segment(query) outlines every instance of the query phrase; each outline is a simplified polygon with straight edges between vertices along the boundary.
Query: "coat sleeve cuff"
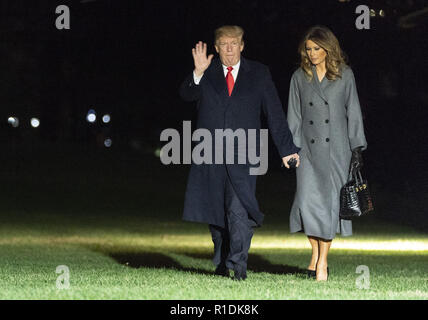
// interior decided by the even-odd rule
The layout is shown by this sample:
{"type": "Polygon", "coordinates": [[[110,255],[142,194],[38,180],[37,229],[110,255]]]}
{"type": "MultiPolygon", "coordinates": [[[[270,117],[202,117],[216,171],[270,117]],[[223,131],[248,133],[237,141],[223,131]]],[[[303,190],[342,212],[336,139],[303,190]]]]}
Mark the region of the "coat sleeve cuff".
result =
{"type": "Polygon", "coordinates": [[[280,153],[281,158],[288,156],[292,154],[298,153],[301,149],[293,144],[293,145],[286,148],[280,153]]]}
{"type": "Polygon", "coordinates": [[[357,138],[353,138],[355,139],[350,139],[350,144],[351,150],[353,150],[359,147],[361,147],[361,151],[363,151],[367,149],[367,142],[363,139],[357,138]]]}

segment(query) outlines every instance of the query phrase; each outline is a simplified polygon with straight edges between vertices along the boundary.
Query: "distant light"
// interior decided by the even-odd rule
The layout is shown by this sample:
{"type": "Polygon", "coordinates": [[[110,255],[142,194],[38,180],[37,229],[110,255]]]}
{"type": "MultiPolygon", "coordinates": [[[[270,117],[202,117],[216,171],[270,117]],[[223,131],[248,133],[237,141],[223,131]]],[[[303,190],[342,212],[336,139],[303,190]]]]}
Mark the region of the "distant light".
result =
{"type": "Polygon", "coordinates": [[[104,144],[104,146],[108,148],[112,146],[112,140],[110,138],[106,138],[108,139],[105,139],[104,144]]]}
{"type": "Polygon", "coordinates": [[[15,117],[9,117],[8,119],[8,123],[13,127],[15,128],[19,126],[19,119],[15,117]]]}
{"type": "Polygon", "coordinates": [[[87,117],[86,118],[88,122],[93,123],[96,121],[96,114],[95,110],[91,109],[90,109],[87,114],[87,117]]]}
{"type": "Polygon", "coordinates": [[[96,115],[94,114],[89,114],[87,117],[87,121],[92,123],[96,121],[96,115]]]}
{"type": "Polygon", "coordinates": [[[159,148],[155,149],[155,153],[154,151],[155,156],[159,158],[161,155],[161,150],[162,149],[159,148]]]}
{"type": "Polygon", "coordinates": [[[376,15],[376,11],[374,9],[370,9],[370,15],[371,17],[375,17],[376,15]]]}
{"type": "Polygon", "coordinates": [[[379,9],[379,16],[384,17],[385,17],[385,11],[381,9],[380,11],[379,9]]]}
{"type": "Polygon", "coordinates": [[[40,126],[40,120],[37,118],[32,118],[30,121],[31,126],[34,128],[36,128],[40,126]]]}
{"type": "Polygon", "coordinates": [[[107,115],[104,115],[102,119],[103,123],[109,123],[111,120],[111,116],[109,114],[105,114],[107,115]]]}

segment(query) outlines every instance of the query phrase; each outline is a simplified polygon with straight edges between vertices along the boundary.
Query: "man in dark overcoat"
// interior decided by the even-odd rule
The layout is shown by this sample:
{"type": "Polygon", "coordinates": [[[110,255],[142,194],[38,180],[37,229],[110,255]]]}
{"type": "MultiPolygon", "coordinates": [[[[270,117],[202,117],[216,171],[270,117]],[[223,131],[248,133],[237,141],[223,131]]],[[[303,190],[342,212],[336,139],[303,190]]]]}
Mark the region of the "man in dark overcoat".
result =
{"type": "MultiPolygon", "coordinates": [[[[208,55],[206,43],[198,42],[192,52],[195,67],[193,73],[186,78],[180,89],[180,96],[187,101],[197,101],[198,116],[196,129],[208,130],[214,138],[217,129],[231,129],[234,133],[238,130],[260,130],[262,112],[266,117],[269,131],[285,166],[289,168],[288,161],[293,158],[299,163],[299,148],[294,145],[292,136],[287,123],[285,115],[268,67],[260,63],[243,58],[240,53],[244,50],[243,29],[238,26],[222,26],[215,31],[215,48],[220,58],[208,55]]],[[[249,170],[252,165],[247,158],[245,163],[231,163],[226,160],[222,163],[192,163],[189,174],[185,198],[183,220],[209,224],[214,246],[214,256],[213,261],[216,266],[216,274],[229,276],[229,269],[234,270],[234,280],[244,280],[247,276],[246,272],[248,255],[254,227],[262,226],[263,216],[255,196],[256,186],[256,175],[252,175],[249,170]]],[[[225,152],[226,143],[219,147],[213,143],[213,152],[225,152]]],[[[242,146],[233,149],[235,154],[242,150],[242,146]]],[[[214,158],[226,158],[217,154],[214,158]]],[[[260,150],[260,143],[255,147],[260,150]]],[[[252,147],[248,142],[248,150],[252,147]]]]}

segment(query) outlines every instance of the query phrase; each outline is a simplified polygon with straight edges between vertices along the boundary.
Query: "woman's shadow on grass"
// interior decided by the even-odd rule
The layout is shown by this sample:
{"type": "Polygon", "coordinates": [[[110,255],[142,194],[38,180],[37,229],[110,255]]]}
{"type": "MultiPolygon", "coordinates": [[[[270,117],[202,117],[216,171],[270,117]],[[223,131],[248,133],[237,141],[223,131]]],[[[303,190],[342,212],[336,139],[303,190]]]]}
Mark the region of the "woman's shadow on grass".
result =
{"type": "MultiPolygon", "coordinates": [[[[132,268],[154,268],[158,269],[162,268],[167,269],[172,269],[206,275],[214,275],[214,271],[209,271],[204,269],[193,267],[186,267],[182,265],[172,257],[165,253],[153,252],[142,252],[136,253],[116,252],[106,254],[119,263],[132,268]]],[[[260,273],[264,272],[272,274],[283,275],[306,275],[306,271],[307,270],[292,266],[279,264],[274,264],[264,258],[260,255],[254,254],[249,254],[248,263],[248,270],[253,272],[260,273]]],[[[197,259],[202,259],[211,260],[212,257],[206,253],[184,253],[180,252],[178,254],[197,259]]]]}

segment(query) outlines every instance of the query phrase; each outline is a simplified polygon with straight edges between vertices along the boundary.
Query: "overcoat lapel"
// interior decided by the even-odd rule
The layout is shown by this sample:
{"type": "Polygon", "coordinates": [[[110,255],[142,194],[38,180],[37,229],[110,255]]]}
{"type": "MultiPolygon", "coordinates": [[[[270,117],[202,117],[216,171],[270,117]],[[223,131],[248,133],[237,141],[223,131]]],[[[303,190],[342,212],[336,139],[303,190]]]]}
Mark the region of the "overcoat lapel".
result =
{"type": "Polygon", "coordinates": [[[320,83],[318,79],[318,76],[316,72],[316,67],[314,66],[312,66],[313,77],[310,83],[312,87],[315,91],[324,101],[328,102],[325,94],[321,87],[320,83]]]}
{"type": "MultiPolygon", "coordinates": [[[[210,79],[215,89],[219,95],[223,98],[229,98],[227,86],[222,64],[220,59],[217,59],[212,62],[214,63],[212,71],[210,75],[210,79]]],[[[234,87],[232,93],[231,98],[241,94],[246,91],[250,80],[245,74],[250,70],[250,68],[246,60],[241,55],[241,62],[237,78],[235,81],[234,87]]]]}
{"type": "Polygon", "coordinates": [[[223,98],[227,96],[228,96],[227,86],[221,61],[220,59],[216,59],[212,62],[214,63],[212,71],[210,77],[210,79],[215,89],[219,95],[223,98]]]}
{"type": "Polygon", "coordinates": [[[250,89],[249,88],[250,79],[246,74],[250,71],[250,67],[247,62],[246,59],[241,56],[241,60],[240,67],[238,73],[237,78],[235,82],[231,97],[236,97],[243,94],[248,93],[250,89]]]}

